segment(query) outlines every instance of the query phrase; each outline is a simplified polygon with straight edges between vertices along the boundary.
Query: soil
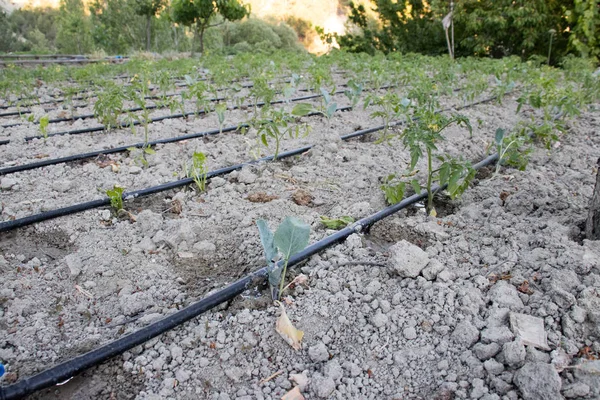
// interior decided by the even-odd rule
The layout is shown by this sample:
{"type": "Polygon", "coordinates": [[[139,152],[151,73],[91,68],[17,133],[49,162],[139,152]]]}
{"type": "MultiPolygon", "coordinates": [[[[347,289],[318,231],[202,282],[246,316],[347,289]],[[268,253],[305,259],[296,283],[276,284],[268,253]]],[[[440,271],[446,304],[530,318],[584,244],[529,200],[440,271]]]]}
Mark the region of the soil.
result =
{"type": "MultiPolygon", "coordinates": [[[[600,242],[582,240],[582,227],[593,190],[599,147],[600,112],[591,110],[569,123],[568,132],[551,151],[536,145],[526,172],[508,168],[482,170],[460,200],[436,197],[437,218],[426,217],[422,203],[376,223],[368,233],[353,236],[290,271],[288,280],[301,273],[309,276],[307,286],[297,285],[287,293],[286,310],[295,327],[305,332],[301,350],[295,351],[274,331],[279,308],[272,304],[266,287],[253,287],[240,297],[72,379],[69,383],[36,393],[30,398],[59,399],[278,399],[298,384],[306,399],[507,399],[600,398],[600,380],[578,366],[600,354],[600,242]],[[548,349],[523,344],[509,320],[523,314],[539,318],[547,335],[548,349]]],[[[339,136],[379,124],[362,108],[328,118],[304,117],[313,129],[308,136],[283,140],[282,152],[312,143],[312,150],[290,159],[253,165],[210,180],[203,194],[191,187],[124,202],[132,217],[117,218],[107,207],[70,215],[0,235],[0,359],[8,370],[0,381],[5,386],[141,328],[264,265],[255,219],[265,218],[273,228],[287,216],[297,216],[311,225],[311,243],[332,234],[320,224],[320,216],[362,218],[386,206],[380,187],[383,177],[404,170],[411,157],[396,138],[379,144],[378,134],[343,142],[339,136]]],[[[2,178],[2,222],[101,197],[116,184],[132,191],[183,177],[183,163],[197,150],[205,153],[211,170],[272,153],[249,134],[229,133],[158,146],[146,167],[128,153],[12,174],[2,178]]],[[[141,141],[126,130],[25,141],[38,128],[29,125],[4,130],[11,143],[0,148],[3,166],[34,161],[42,154],[52,158],[141,141]]],[[[476,162],[484,157],[498,127],[509,129],[520,120],[514,94],[499,104],[483,104],[460,111],[475,123],[472,138],[464,128],[449,127],[441,150],[476,162]]],[[[217,127],[216,115],[186,120],[168,120],[150,125],[151,138],[170,137],[217,127]]],[[[252,110],[228,112],[226,125],[244,121],[252,110]]],[[[52,127],[57,130],[96,125],[93,119],[52,127]]],[[[443,105],[463,105],[458,98],[446,98],[443,105]]],[[[340,106],[346,104],[344,96],[335,96],[340,106]]]]}

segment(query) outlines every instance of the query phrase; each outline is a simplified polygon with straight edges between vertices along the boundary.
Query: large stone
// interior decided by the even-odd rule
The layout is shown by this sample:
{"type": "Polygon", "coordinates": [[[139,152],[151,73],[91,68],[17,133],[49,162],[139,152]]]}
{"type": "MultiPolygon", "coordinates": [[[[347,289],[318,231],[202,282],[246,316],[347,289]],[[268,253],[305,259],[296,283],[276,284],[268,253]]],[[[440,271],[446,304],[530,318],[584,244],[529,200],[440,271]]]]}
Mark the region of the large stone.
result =
{"type": "Polygon", "coordinates": [[[543,400],[562,399],[560,391],[562,383],[561,379],[556,370],[551,364],[541,363],[526,363],[523,367],[516,372],[514,376],[513,381],[520,391],[524,400],[543,400]]]}
{"type": "Polygon", "coordinates": [[[429,260],[427,253],[420,248],[407,241],[402,240],[389,248],[390,256],[390,263],[393,271],[397,273],[399,276],[413,278],[417,277],[428,264],[429,260]]]}

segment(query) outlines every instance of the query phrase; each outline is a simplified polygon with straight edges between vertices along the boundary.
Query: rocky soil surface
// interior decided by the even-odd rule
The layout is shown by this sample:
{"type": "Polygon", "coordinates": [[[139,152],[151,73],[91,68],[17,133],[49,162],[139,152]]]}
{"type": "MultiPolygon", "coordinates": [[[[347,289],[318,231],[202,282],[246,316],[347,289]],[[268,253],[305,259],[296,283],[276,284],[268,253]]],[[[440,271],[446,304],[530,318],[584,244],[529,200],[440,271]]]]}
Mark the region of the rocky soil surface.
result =
{"type": "MultiPolygon", "coordinates": [[[[483,169],[460,200],[437,199],[438,218],[426,217],[422,207],[411,207],[374,225],[368,233],[353,236],[292,269],[289,278],[302,273],[308,277],[306,285],[294,286],[284,301],[289,318],[304,334],[302,349],[295,352],[274,329],[280,308],[272,304],[265,286],[253,287],[242,296],[57,387],[37,393],[31,398],[90,399],[279,399],[297,385],[306,399],[600,399],[600,381],[592,363],[600,352],[600,243],[583,240],[581,230],[594,185],[599,147],[600,112],[590,110],[569,124],[569,131],[550,152],[538,144],[526,171],[483,169]]],[[[314,130],[308,137],[285,140],[283,150],[314,143],[311,151],[285,161],[254,165],[211,180],[205,194],[187,188],[125,203],[136,219],[116,218],[109,209],[91,210],[0,235],[0,359],[8,368],[0,383],[6,385],[134,331],[172,313],[264,264],[255,219],[265,218],[273,228],[287,216],[297,216],[311,225],[311,243],[334,233],[320,224],[319,216],[362,218],[386,206],[380,188],[382,177],[403,170],[410,157],[398,140],[377,144],[375,135],[342,143],[338,136],[380,123],[369,119],[369,110],[336,114],[330,121],[322,117],[307,118],[314,130]]],[[[49,167],[2,177],[2,221],[99,197],[116,183],[133,190],[179,178],[182,164],[196,149],[208,154],[210,169],[248,160],[256,149],[255,137],[233,133],[158,147],[145,169],[126,153],[105,159],[49,167]]],[[[461,111],[474,122],[473,138],[462,128],[449,128],[442,150],[477,161],[483,157],[497,127],[509,128],[526,115],[516,115],[515,97],[508,97],[503,104],[485,104],[461,111]]],[[[131,134],[119,131],[106,135],[55,138],[26,145],[20,141],[0,149],[4,161],[44,152],[53,157],[131,142],[131,134]]],[[[215,116],[186,122],[173,120],[152,126],[152,135],[164,137],[215,127],[215,116]]],[[[457,99],[446,99],[446,105],[461,104],[457,99]]],[[[244,116],[231,114],[232,122],[244,116]]]]}

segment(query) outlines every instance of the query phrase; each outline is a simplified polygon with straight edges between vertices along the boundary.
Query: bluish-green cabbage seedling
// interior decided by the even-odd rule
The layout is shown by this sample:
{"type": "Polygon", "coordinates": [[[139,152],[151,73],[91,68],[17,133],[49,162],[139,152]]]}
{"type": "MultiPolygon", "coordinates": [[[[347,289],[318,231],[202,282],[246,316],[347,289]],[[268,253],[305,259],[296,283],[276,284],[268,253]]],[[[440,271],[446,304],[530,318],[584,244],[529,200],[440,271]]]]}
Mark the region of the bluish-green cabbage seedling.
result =
{"type": "Polygon", "coordinates": [[[269,228],[267,222],[261,219],[256,221],[259,232],[267,263],[268,279],[273,300],[279,300],[283,289],[287,267],[291,256],[301,251],[308,245],[310,232],[310,226],[299,219],[294,217],[287,217],[279,226],[274,234],[269,228]]]}

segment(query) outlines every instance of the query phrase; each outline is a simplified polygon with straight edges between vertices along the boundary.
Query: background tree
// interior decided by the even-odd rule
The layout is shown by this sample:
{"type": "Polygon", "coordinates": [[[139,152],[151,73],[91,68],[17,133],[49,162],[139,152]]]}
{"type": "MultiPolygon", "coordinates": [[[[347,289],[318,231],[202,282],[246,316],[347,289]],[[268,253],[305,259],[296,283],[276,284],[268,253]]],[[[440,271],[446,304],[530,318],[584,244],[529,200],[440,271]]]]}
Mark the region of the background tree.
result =
{"type": "MultiPolygon", "coordinates": [[[[236,0],[174,0],[172,4],[172,19],[177,23],[190,27],[194,24],[195,30],[195,41],[199,42],[199,49],[201,53],[204,51],[204,33],[207,28],[211,26],[210,21],[219,14],[226,20],[233,21],[242,19],[249,14],[249,9],[236,0]]],[[[194,53],[194,45],[192,45],[192,57],[194,53]]]]}
{"type": "Polygon", "coordinates": [[[56,43],[58,50],[66,53],[83,54],[91,52],[92,48],[92,42],[90,34],[90,28],[88,19],[84,11],[84,6],[82,0],[61,0],[60,3],[56,43]]]}
{"type": "Polygon", "coordinates": [[[165,5],[166,0],[135,0],[135,13],[146,18],[146,51],[150,51],[151,43],[151,25],[152,19],[158,12],[162,10],[165,5]]]}

